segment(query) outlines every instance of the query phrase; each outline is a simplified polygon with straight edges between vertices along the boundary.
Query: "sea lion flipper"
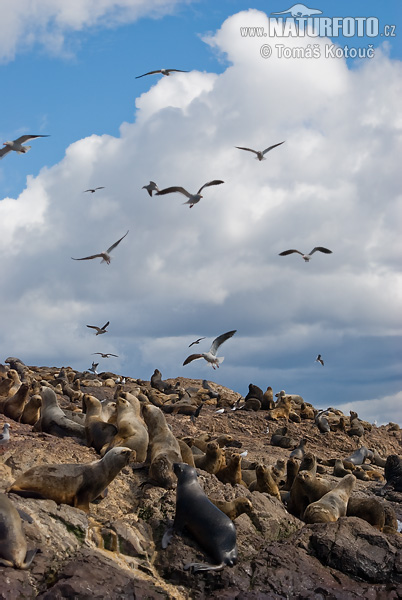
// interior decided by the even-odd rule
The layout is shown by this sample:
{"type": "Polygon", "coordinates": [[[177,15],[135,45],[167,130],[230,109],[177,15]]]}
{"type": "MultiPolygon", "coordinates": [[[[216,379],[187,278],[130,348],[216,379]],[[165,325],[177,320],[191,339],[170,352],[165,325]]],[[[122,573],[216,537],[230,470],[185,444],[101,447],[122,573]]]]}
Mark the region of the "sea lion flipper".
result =
{"type": "Polygon", "coordinates": [[[38,551],[38,549],[35,549],[27,551],[24,563],[22,564],[21,569],[25,570],[29,568],[35,556],[38,551]]]}
{"type": "Polygon", "coordinates": [[[199,571],[216,571],[224,569],[225,563],[223,562],[217,565],[214,565],[206,563],[188,563],[184,566],[184,570],[187,570],[192,569],[192,573],[199,571]]]}
{"type": "Polygon", "coordinates": [[[174,529],[173,530],[173,526],[169,526],[171,527],[168,527],[163,536],[161,545],[163,549],[166,549],[170,542],[172,538],[174,529]]]}
{"type": "Polygon", "coordinates": [[[5,559],[1,558],[0,559],[0,564],[1,566],[10,567],[14,567],[14,563],[5,559]]]}

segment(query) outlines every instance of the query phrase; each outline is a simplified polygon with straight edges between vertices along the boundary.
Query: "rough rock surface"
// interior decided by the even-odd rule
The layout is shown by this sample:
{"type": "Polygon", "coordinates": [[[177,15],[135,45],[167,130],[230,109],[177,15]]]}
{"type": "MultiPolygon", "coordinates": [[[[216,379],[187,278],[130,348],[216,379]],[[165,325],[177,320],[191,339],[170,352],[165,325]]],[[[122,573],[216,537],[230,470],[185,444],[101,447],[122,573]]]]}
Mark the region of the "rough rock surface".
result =
{"type": "MultiPolygon", "coordinates": [[[[175,490],[166,490],[148,483],[147,468],[134,469],[128,464],[110,484],[105,498],[90,505],[90,514],[56,502],[9,495],[14,504],[31,516],[32,522],[22,522],[29,548],[40,548],[30,568],[26,571],[0,566],[0,599],[133,599],[235,599],[292,598],[389,599],[402,597],[402,539],[399,534],[384,534],[357,517],[344,517],[335,523],[307,525],[287,512],[283,503],[269,495],[251,491],[240,485],[223,484],[213,475],[198,469],[200,483],[209,496],[223,501],[245,495],[253,504],[252,513],[240,515],[235,521],[239,554],[238,564],[222,571],[193,573],[182,568],[187,562],[210,562],[207,556],[189,535],[174,535],[166,551],[161,548],[161,537],[175,515],[175,490]]],[[[331,459],[348,456],[362,444],[376,450],[383,457],[401,452],[401,431],[391,426],[372,427],[362,438],[356,439],[339,430],[321,435],[313,420],[303,419],[299,423],[281,419],[274,423],[267,420],[267,411],[230,411],[216,413],[217,399],[208,399],[194,424],[188,415],[165,414],[175,436],[196,436],[205,431],[214,435],[231,434],[248,451],[247,460],[272,465],[280,458],[287,460],[290,450],[270,445],[269,440],[274,428],[287,425],[289,437],[306,440],[306,449],[321,459],[331,459]]],[[[94,449],[73,438],[60,438],[34,431],[32,427],[10,420],[0,413],[0,431],[6,421],[11,424],[11,440],[0,456],[0,492],[4,492],[20,473],[37,464],[46,463],[88,462],[99,459],[94,449]]],[[[112,399],[116,390],[100,378],[87,380],[85,391],[101,399],[112,399]]],[[[353,494],[363,497],[376,495],[385,482],[357,480],[353,494]]],[[[239,399],[239,394],[215,384],[211,384],[220,395],[218,406],[226,407],[239,399]]],[[[29,368],[38,381],[54,379],[59,369],[29,368]]],[[[401,494],[390,491],[386,498],[402,521],[401,494]]],[[[180,378],[169,381],[173,386],[201,388],[201,381],[180,378]]],[[[61,408],[76,408],[67,396],[59,395],[61,408]]],[[[325,467],[324,477],[337,484],[332,467],[325,467]]],[[[126,392],[139,386],[132,379],[123,386],[126,392]]],[[[146,390],[150,382],[139,382],[142,391],[146,390]]]]}

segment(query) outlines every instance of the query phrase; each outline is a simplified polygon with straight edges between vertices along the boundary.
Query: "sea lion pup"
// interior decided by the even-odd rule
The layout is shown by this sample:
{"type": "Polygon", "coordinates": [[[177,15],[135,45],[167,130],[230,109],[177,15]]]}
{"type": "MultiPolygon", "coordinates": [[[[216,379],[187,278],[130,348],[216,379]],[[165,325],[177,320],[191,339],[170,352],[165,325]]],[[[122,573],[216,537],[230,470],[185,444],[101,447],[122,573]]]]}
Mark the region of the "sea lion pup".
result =
{"type": "Polygon", "coordinates": [[[341,459],[336,459],[333,471],[333,475],[337,477],[343,478],[345,476],[351,473],[352,471],[348,469],[345,469],[343,463],[341,459]]]}
{"type": "Polygon", "coordinates": [[[273,391],[271,386],[268,386],[266,391],[264,392],[263,397],[261,403],[261,410],[271,410],[275,408],[275,403],[273,399],[273,391]]]}
{"type": "Polygon", "coordinates": [[[82,402],[83,393],[80,388],[80,381],[78,378],[74,383],[72,388],[68,382],[63,382],[62,385],[63,394],[69,397],[70,401],[77,404],[82,402]]]}
{"type": "Polygon", "coordinates": [[[4,404],[4,413],[7,417],[12,419],[16,421],[19,421],[21,417],[26,403],[27,403],[29,396],[29,385],[26,383],[22,383],[16,393],[7,400],[4,404]]]}
{"type": "Polygon", "coordinates": [[[360,437],[364,435],[364,428],[360,421],[356,412],[352,411],[350,411],[350,429],[346,432],[349,436],[353,436],[354,435],[360,437]]]}
{"type": "Polygon", "coordinates": [[[315,412],[313,407],[307,403],[303,402],[300,406],[300,412],[299,412],[301,419],[308,420],[314,420],[315,416],[315,412]]]}
{"type": "Polygon", "coordinates": [[[148,429],[149,437],[149,454],[150,460],[149,477],[162,487],[169,489],[173,488],[176,481],[176,477],[173,470],[173,463],[182,461],[179,443],[168,426],[164,415],[161,410],[151,404],[143,405],[143,416],[148,429]]]}
{"type": "Polygon", "coordinates": [[[296,458],[302,460],[304,456],[305,452],[305,445],[307,441],[304,437],[300,441],[299,445],[290,453],[289,457],[292,458],[296,458]]]}
{"type": "Polygon", "coordinates": [[[227,466],[223,466],[216,474],[216,476],[222,483],[226,484],[228,483],[234,486],[234,485],[238,484],[247,487],[242,478],[241,462],[242,458],[239,453],[233,453],[227,464],[227,466]]]}
{"type": "Polygon", "coordinates": [[[327,411],[320,410],[316,415],[314,420],[318,428],[321,433],[325,433],[330,432],[330,426],[326,416],[329,412],[327,411]]]}
{"type": "Polygon", "coordinates": [[[353,454],[343,460],[349,462],[355,465],[361,465],[365,462],[366,458],[372,459],[373,455],[373,454],[367,447],[363,446],[360,447],[360,448],[356,450],[353,454]]]}
{"type": "Polygon", "coordinates": [[[383,531],[385,523],[385,517],[384,504],[379,499],[373,498],[350,497],[347,506],[346,516],[351,516],[358,517],[366,521],[380,531],[383,531]]]}
{"type": "Polygon", "coordinates": [[[51,388],[42,386],[41,393],[42,401],[41,412],[41,416],[34,427],[34,431],[41,431],[59,437],[76,437],[80,439],[85,439],[85,427],[67,418],[61,408],[59,407],[56,394],[51,388]]]}
{"type": "Polygon", "coordinates": [[[397,455],[389,455],[386,460],[386,463],[384,469],[384,475],[386,480],[386,484],[380,489],[380,494],[383,495],[389,490],[394,490],[398,492],[402,492],[402,459],[397,455]]]}
{"type": "Polygon", "coordinates": [[[244,513],[250,514],[252,510],[252,504],[250,500],[243,496],[241,496],[236,498],[231,501],[220,500],[209,498],[210,501],[216,506],[233,521],[239,516],[244,513]]]}
{"type": "Polygon", "coordinates": [[[318,500],[333,488],[332,484],[328,481],[317,477],[311,471],[299,471],[290,490],[286,510],[301,520],[306,509],[309,504],[318,500]]]}
{"type": "Polygon", "coordinates": [[[28,401],[25,405],[20,421],[21,423],[26,424],[33,425],[37,422],[40,417],[40,413],[42,401],[42,397],[38,394],[34,394],[28,401]]]}
{"type": "Polygon", "coordinates": [[[120,447],[114,447],[102,459],[86,464],[52,464],[38,465],[21,474],[7,491],[15,493],[21,496],[54,500],[58,504],[64,503],[79,508],[89,513],[89,503],[95,500],[108,486],[135,453],[128,448],[120,447]]]}
{"type": "Polygon", "coordinates": [[[289,492],[293,484],[294,480],[297,475],[299,471],[299,464],[296,459],[292,457],[293,458],[289,458],[286,464],[286,480],[284,485],[282,489],[289,492]]]}
{"type": "Polygon", "coordinates": [[[373,452],[373,456],[371,460],[372,464],[379,466],[384,468],[386,463],[386,459],[381,457],[375,448],[374,450],[370,450],[373,452]]]}
{"type": "Polygon", "coordinates": [[[192,451],[190,447],[186,442],[181,439],[178,439],[178,441],[182,458],[182,461],[190,466],[195,467],[194,458],[193,452],[192,451]]]}
{"type": "Polygon", "coordinates": [[[213,441],[208,443],[206,447],[206,451],[204,455],[194,455],[194,462],[196,467],[204,470],[212,474],[217,474],[219,470],[223,468],[226,463],[224,450],[219,446],[217,442],[213,441]]]}
{"type": "Polygon", "coordinates": [[[15,394],[20,386],[21,384],[17,371],[14,369],[10,369],[7,373],[6,377],[0,381],[0,397],[6,398],[15,394]]]}
{"type": "Polygon", "coordinates": [[[0,565],[7,567],[12,567],[25,570],[29,568],[38,549],[27,551],[27,542],[22,527],[21,517],[18,511],[10,500],[5,494],[1,493],[0,496],[0,565]]]}
{"type": "Polygon", "coordinates": [[[359,466],[353,470],[353,473],[357,479],[364,481],[369,481],[370,479],[365,470],[364,470],[359,466]]]}
{"type": "Polygon", "coordinates": [[[289,429],[285,426],[278,429],[272,434],[270,441],[270,445],[277,446],[283,448],[294,448],[297,444],[296,440],[286,435],[289,429]]]}
{"type": "Polygon", "coordinates": [[[146,460],[149,441],[148,431],[141,416],[141,409],[139,400],[131,394],[126,394],[131,399],[125,399],[122,394],[117,400],[117,433],[109,443],[106,452],[115,446],[124,446],[136,451],[136,461],[142,463],[146,460]]]}
{"type": "Polygon", "coordinates": [[[250,492],[257,491],[268,494],[277,498],[281,500],[279,489],[272,475],[271,471],[271,467],[266,467],[265,465],[259,464],[256,468],[256,481],[251,483],[249,487],[250,492]]]}
{"type": "Polygon", "coordinates": [[[85,431],[87,444],[95,449],[100,454],[104,448],[103,454],[104,454],[110,443],[114,438],[117,433],[117,428],[114,424],[106,422],[103,414],[101,402],[95,397],[89,394],[84,394],[83,399],[86,408],[85,419],[85,431]]]}
{"type": "Polygon", "coordinates": [[[354,486],[356,479],[352,473],[344,477],[333,489],[320,498],[321,499],[308,505],[303,516],[303,520],[307,523],[324,523],[337,521],[341,517],[346,516],[348,502],[354,486]]]}
{"type": "Polygon", "coordinates": [[[218,571],[226,566],[233,566],[237,561],[236,530],[232,520],[210,501],[197,481],[197,474],[195,469],[183,463],[174,463],[174,471],[178,480],[176,494],[176,511],[173,526],[166,531],[162,540],[162,548],[166,549],[171,539],[173,531],[181,532],[186,528],[199,544],[213,559],[217,564],[190,563],[185,565],[186,570],[192,567],[194,572],[202,570],[209,570],[218,571]]]}

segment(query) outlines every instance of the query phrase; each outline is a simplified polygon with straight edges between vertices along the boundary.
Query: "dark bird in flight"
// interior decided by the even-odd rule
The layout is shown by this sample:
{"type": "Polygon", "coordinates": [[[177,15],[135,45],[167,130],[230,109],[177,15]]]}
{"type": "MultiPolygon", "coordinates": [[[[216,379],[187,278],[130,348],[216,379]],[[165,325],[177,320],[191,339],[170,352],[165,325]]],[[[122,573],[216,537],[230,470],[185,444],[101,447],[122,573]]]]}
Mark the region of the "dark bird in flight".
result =
{"type": "Polygon", "coordinates": [[[317,251],[319,251],[323,253],[328,254],[332,253],[332,251],[326,248],[322,247],[316,247],[308,254],[304,254],[301,252],[295,249],[290,249],[279,253],[279,256],[285,256],[293,253],[297,253],[301,255],[303,259],[307,262],[311,259],[312,255],[317,251]]]}
{"type": "Polygon", "coordinates": [[[98,257],[102,258],[102,259],[101,263],[105,262],[110,265],[111,259],[110,252],[125,238],[129,231],[127,231],[126,234],[106,250],[106,251],[86,257],[80,258],[76,258],[70,257],[74,260],[88,260],[93,259],[98,257]]]}
{"type": "Polygon", "coordinates": [[[142,189],[146,189],[148,192],[149,196],[153,197],[152,196],[152,192],[155,191],[159,191],[159,189],[156,183],[152,181],[151,180],[149,184],[142,187],[142,189]]]}
{"type": "Polygon", "coordinates": [[[199,338],[191,343],[190,343],[188,347],[191,347],[193,345],[198,344],[201,340],[206,339],[205,337],[201,337],[199,338]]]}
{"type": "Polygon", "coordinates": [[[260,161],[265,160],[264,155],[266,154],[274,148],[283,144],[285,141],[282,142],[269,147],[262,151],[257,151],[250,148],[242,147],[236,147],[237,149],[241,149],[247,151],[252,152],[256,154],[256,158],[260,161]]]}
{"type": "Polygon", "coordinates": [[[28,151],[32,146],[22,145],[25,142],[35,138],[44,137],[49,137],[49,135],[23,135],[13,141],[7,141],[2,144],[6,147],[1,149],[0,150],[0,160],[7,154],[12,151],[14,151],[20,154],[28,152],[28,151]]]}
{"type": "Polygon", "coordinates": [[[110,322],[109,321],[102,327],[100,327],[87,325],[88,328],[92,328],[96,330],[96,334],[94,335],[98,335],[103,334],[107,332],[106,328],[107,328],[110,322]]]}
{"type": "MultiPolygon", "coordinates": [[[[111,356],[116,357],[118,357],[118,355],[115,355],[111,353],[106,353],[96,352],[91,354],[95,355],[96,354],[101,356],[103,358],[107,358],[111,356]]],[[[98,335],[97,333],[96,335],[98,335]]],[[[106,328],[106,325],[105,326],[106,328]]]]}
{"type": "Polygon", "coordinates": [[[91,188],[84,191],[84,193],[87,192],[96,193],[94,192],[101,189],[105,189],[104,186],[99,186],[101,187],[97,187],[92,189],[91,188]]]}
{"type": "Polygon", "coordinates": [[[166,188],[155,193],[157,196],[161,195],[170,194],[168,193],[178,192],[186,196],[189,199],[183,204],[189,204],[191,209],[196,203],[198,203],[202,197],[201,192],[205,187],[217,185],[224,183],[222,180],[213,180],[208,182],[201,187],[196,194],[191,194],[186,190],[182,187],[173,186],[173,187],[166,188]]]}
{"type": "Polygon", "coordinates": [[[139,76],[135,77],[136,79],[149,75],[153,74],[157,74],[159,73],[166,76],[169,76],[171,72],[184,72],[186,73],[190,71],[188,71],[176,69],[158,69],[160,70],[156,70],[148,72],[139,76]]]}
{"type": "Polygon", "coordinates": [[[321,356],[321,354],[319,354],[315,360],[315,362],[319,362],[322,366],[324,366],[324,362],[321,356]]]}
{"type": "Polygon", "coordinates": [[[214,369],[219,368],[220,363],[222,363],[225,357],[217,357],[216,354],[219,348],[226,340],[230,338],[235,334],[237,330],[232,330],[219,336],[213,341],[211,346],[208,352],[197,354],[193,354],[187,357],[183,363],[183,366],[188,364],[194,360],[204,358],[214,369]]]}

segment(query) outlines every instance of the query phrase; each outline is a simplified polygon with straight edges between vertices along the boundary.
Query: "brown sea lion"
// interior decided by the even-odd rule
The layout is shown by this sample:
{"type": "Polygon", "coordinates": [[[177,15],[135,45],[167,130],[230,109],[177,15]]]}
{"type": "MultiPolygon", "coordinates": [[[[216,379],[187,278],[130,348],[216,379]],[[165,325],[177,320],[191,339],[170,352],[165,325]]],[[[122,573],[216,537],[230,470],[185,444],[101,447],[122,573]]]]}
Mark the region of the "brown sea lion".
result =
{"type": "Polygon", "coordinates": [[[350,436],[356,436],[360,437],[364,435],[364,428],[360,421],[356,412],[352,411],[350,411],[350,428],[346,433],[350,436]]]}
{"type": "Polygon", "coordinates": [[[180,448],[182,459],[182,461],[190,466],[195,467],[194,458],[194,456],[190,447],[187,443],[180,439],[178,439],[178,441],[180,448]]]}
{"type": "Polygon", "coordinates": [[[348,500],[346,516],[353,516],[361,518],[369,523],[378,530],[383,531],[385,523],[385,514],[383,502],[375,498],[365,498],[355,497],[351,496],[348,500]]]}
{"type": "Polygon", "coordinates": [[[4,494],[0,492],[0,566],[11,567],[25,570],[29,568],[38,549],[27,551],[27,542],[22,528],[21,517],[11,500],[4,494]]]}
{"type": "Polygon", "coordinates": [[[352,473],[344,477],[332,490],[322,496],[319,500],[308,505],[303,516],[303,520],[307,523],[323,523],[336,521],[341,517],[346,516],[348,502],[354,486],[356,479],[352,473]]]}
{"type": "Polygon", "coordinates": [[[240,496],[230,501],[219,500],[211,498],[208,499],[233,521],[234,520],[243,513],[250,514],[252,510],[252,504],[250,500],[244,496],[240,496]]]}
{"type": "Polygon", "coordinates": [[[34,425],[39,420],[42,401],[42,397],[38,394],[34,394],[28,401],[25,405],[20,421],[21,423],[25,424],[34,425]]]}
{"type": "Polygon", "coordinates": [[[95,449],[99,454],[104,447],[105,452],[106,449],[115,436],[117,432],[116,426],[105,421],[103,415],[101,402],[95,397],[89,394],[84,394],[83,399],[86,408],[85,419],[85,431],[87,444],[95,449]]]}
{"type": "Polygon", "coordinates": [[[282,490],[289,491],[293,484],[294,480],[297,475],[299,471],[299,462],[293,457],[287,460],[286,467],[286,480],[282,490]]]}
{"type": "Polygon", "coordinates": [[[21,474],[7,491],[26,497],[49,499],[53,500],[58,504],[67,504],[89,512],[89,503],[93,501],[102,493],[135,453],[127,448],[115,447],[106,454],[102,459],[86,464],[46,464],[33,467],[21,474]]]}
{"type": "Polygon", "coordinates": [[[4,413],[7,417],[12,419],[16,421],[20,421],[25,405],[29,398],[29,385],[26,383],[22,383],[19,388],[13,396],[9,397],[5,403],[3,409],[4,413]]]}
{"type": "Polygon", "coordinates": [[[195,466],[208,472],[212,474],[215,474],[221,469],[225,466],[225,455],[224,450],[220,447],[216,441],[212,441],[207,443],[206,449],[206,453],[201,456],[195,455],[194,458],[195,466]]]}
{"type": "Polygon", "coordinates": [[[261,403],[261,409],[264,410],[271,410],[275,408],[275,403],[273,397],[273,391],[271,386],[268,386],[266,391],[264,392],[263,397],[261,403]]]}
{"type": "Polygon", "coordinates": [[[301,462],[299,466],[299,472],[304,471],[308,471],[316,475],[317,471],[317,460],[315,455],[311,452],[306,452],[308,453],[305,453],[301,462]]]}
{"type": "Polygon", "coordinates": [[[106,451],[115,446],[122,446],[130,448],[136,452],[136,461],[141,463],[146,460],[149,441],[148,431],[141,416],[141,408],[139,400],[134,395],[123,393],[117,400],[117,418],[116,422],[117,428],[117,432],[113,439],[110,441],[106,451]],[[126,398],[122,396],[126,394],[126,398]]]}
{"type": "Polygon", "coordinates": [[[292,486],[290,490],[287,505],[287,510],[292,514],[300,519],[302,519],[305,510],[310,503],[318,500],[334,487],[327,480],[321,479],[316,477],[313,472],[307,471],[299,471],[298,475],[295,478],[292,486]]]}
{"type": "Polygon", "coordinates": [[[242,474],[241,465],[242,457],[237,453],[233,453],[228,461],[227,465],[222,467],[216,474],[216,476],[222,483],[234,485],[238,484],[246,486],[242,479],[242,474]]]}
{"type": "Polygon", "coordinates": [[[183,463],[174,463],[174,471],[177,477],[176,504],[176,511],[173,526],[166,531],[162,540],[162,548],[166,548],[171,540],[173,531],[181,532],[186,528],[199,544],[214,560],[216,564],[189,563],[183,568],[187,569],[191,568],[195,571],[206,570],[220,570],[226,566],[233,566],[237,561],[236,530],[232,520],[215,506],[208,498],[197,481],[197,474],[195,469],[183,463]]]}
{"type": "Polygon", "coordinates": [[[343,463],[341,459],[336,459],[333,471],[333,475],[337,477],[343,478],[345,476],[351,473],[352,471],[348,469],[345,469],[343,463]]]}
{"type": "Polygon", "coordinates": [[[257,491],[268,494],[277,498],[281,500],[279,489],[273,477],[271,471],[271,467],[260,464],[256,468],[256,481],[250,484],[249,488],[250,492],[257,491]]]}

